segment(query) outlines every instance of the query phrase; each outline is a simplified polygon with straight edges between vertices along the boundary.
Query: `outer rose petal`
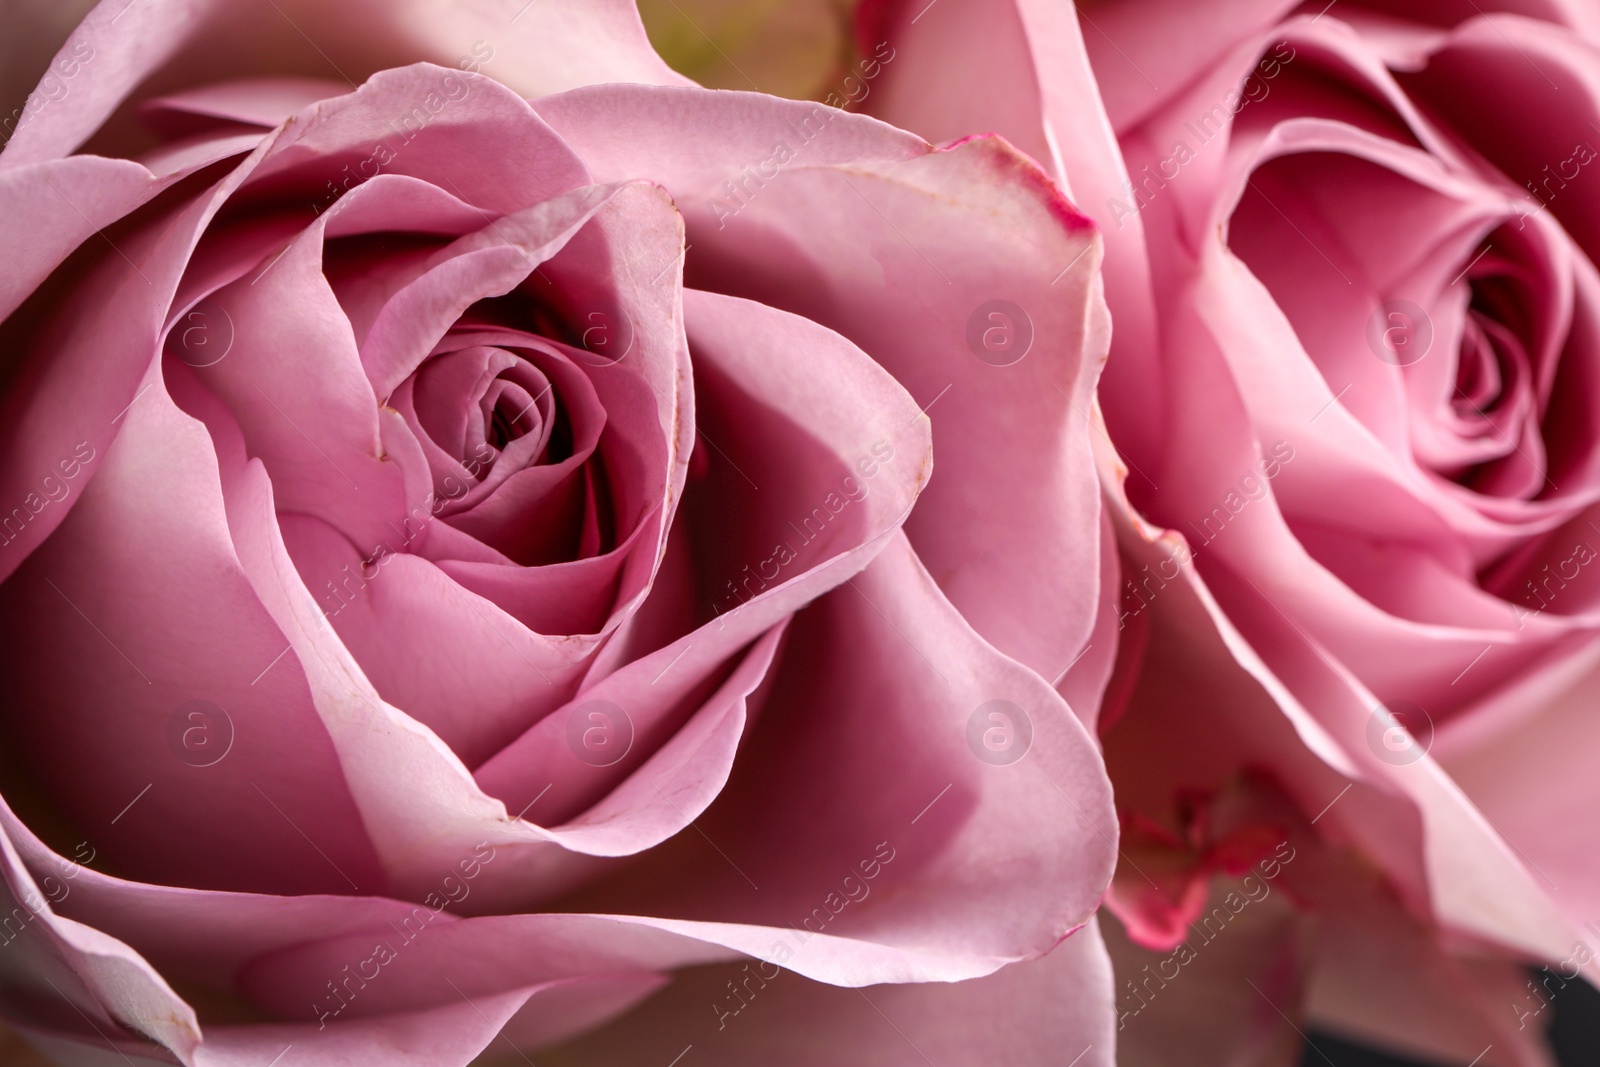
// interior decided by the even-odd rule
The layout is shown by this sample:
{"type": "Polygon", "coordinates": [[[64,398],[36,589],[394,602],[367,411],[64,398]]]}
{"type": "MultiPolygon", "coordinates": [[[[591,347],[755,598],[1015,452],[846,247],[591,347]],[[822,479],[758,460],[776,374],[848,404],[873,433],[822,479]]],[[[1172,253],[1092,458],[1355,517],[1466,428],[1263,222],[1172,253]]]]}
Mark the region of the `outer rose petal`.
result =
{"type": "MultiPolygon", "coordinates": [[[[840,984],[959,977],[986,973],[999,964],[990,947],[1010,944],[1020,959],[1046,949],[1093,904],[1114,852],[1107,794],[1089,738],[1037,677],[993,654],[939,600],[900,538],[891,564],[882,557],[851,589],[832,594],[838,619],[814,619],[807,642],[839,633],[860,655],[910,671],[929,670],[903,635],[912,629],[950,673],[946,684],[931,675],[898,705],[884,703],[884,694],[826,686],[835,696],[801,694],[784,715],[804,729],[815,725],[817,709],[831,709],[841,730],[860,733],[854,741],[832,729],[808,747],[767,735],[793,765],[784,771],[769,753],[729,794],[728,813],[749,812],[741,792],[780,789],[794,796],[794,816],[846,824],[829,806],[889,829],[900,847],[878,876],[875,892],[795,951],[772,952],[773,945],[799,941],[789,918],[764,925],[624,916],[545,915],[417,920],[418,905],[349,897],[301,897],[293,901],[129,884],[80,868],[66,903],[104,929],[125,931],[170,969],[224,987],[235,973],[252,998],[293,1016],[327,996],[324,984],[345,965],[369,957],[374,939],[396,941],[396,930],[416,926],[383,976],[355,999],[355,1020],[379,1011],[408,1015],[465,996],[488,996],[581,974],[650,970],[729,958],[731,948],[840,984]],[[1035,741],[1023,764],[989,767],[967,752],[965,705],[997,691],[1034,708],[1035,741]],[[907,746],[880,747],[897,722],[912,728],[925,772],[886,798],[878,757],[911,758],[907,746]],[[807,767],[838,741],[864,756],[855,790],[821,782],[807,767]],[[1041,853],[1033,841],[1040,821],[1038,774],[1057,781],[1062,803],[1044,817],[1061,837],[1060,846],[1041,853]],[[879,720],[837,703],[839,697],[870,701],[879,720]],[[974,694],[954,705],[942,691],[951,683],[974,694]],[[1040,937],[1040,910],[1059,916],[1040,937]],[[927,632],[929,617],[945,619],[946,633],[927,632]],[[930,732],[923,721],[934,708],[942,724],[930,732]],[[475,960],[470,972],[451,972],[463,957],[475,960]],[[980,934],[972,925],[976,913],[988,929],[980,934]],[[973,667],[985,682],[964,682],[973,667]]],[[[800,824],[775,831],[789,845],[773,850],[770,823],[745,831],[713,813],[704,830],[768,885],[757,905],[791,916],[827,899],[828,861],[794,853],[808,832],[800,824]]],[[[687,847],[704,872],[682,902],[693,910],[696,884],[716,916],[750,909],[750,888],[681,835],[675,843],[650,855],[667,860],[687,847]]],[[[301,1027],[269,1030],[289,1040],[320,1040],[314,1007],[301,1027]]],[[[860,858],[847,840],[834,849],[837,868],[860,858]]],[[[18,827],[41,867],[53,863],[38,843],[18,827]]]]}
{"type": "MultiPolygon", "coordinates": [[[[540,96],[584,85],[621,81],[681,85],[685,80],[661,61],[647,39],[633,0],[592,0],[571,4],[530,4],[523,0],[507,0],[478,9],[442,6],[422,0],[408,0],[398,5],[389,0],[367,0],[342,16],[354,25],[392,24],[393,49],[408,62],[415,55],[454,65],[458,57],[478,56],[487,42],[496,52],[484,65],[496,78],[526,97],[540,96]]],[[[324,6],[305,2],[300,11],[312,15],[324,6]]]]}
{"type": "Polygon", "coordinates": [[[859,106],[867,113],[939,143],[985,132],[999,133],[1056,175],[1061,169],[1055,145],[1043,117],[1045,88],[1057,72],[1048,68],[1053,55],[1036,55],[1035,49],[1071,48],[1076,36],[1075,21],[1066,7],[1011,3],[958,2],[927,7],[913,3],[886,3],[867,0],[858,9],[858,50],[864,55],[875,54],[880,42],[892,43],[892,53],[859,106]],[[1042,15],[1055,25],[1040,26],[1042,15]]]}
{"type": "Polygon", "coordinates": [[[0,194],[16,213],[16,219],[0,237],[8,268],[0,288],[0,311],[9,316],[84,239],[145,203],[175,181],[186,175],[192,167],[161,175],[131,161],[86,156],[23,167],[0,169],[0,194]]]}
{"type": "Polygon", "coordinates": [[[268,1063],[292,1048],[295,1061],[308,1067],[359,1067],[381,1056],[381,1062],[402,1067],[467,1067],[481,1050],[490,1045],[501,1028],[529,999],[529,991],[521,990],[488,997],[465,998],[405,1017],[347,1021],[343,1025],[316,1032],[304,1027],[266,1025],[215,1027],[215,1033],[196,1052],[192,1067],[251,1067],[268,1063]]]}
{"type": "Polygon", "coordinates": [[[57,54],[56,62],[80,62],[87,68],[74,75],[74,83],[51,110],[50,120],[22,125],[0,156],[0,167],[62,158],[77,148],[121,102],[135,85],[172,56],[194,25],[196,3],[191,0],[163,0],[131,15],[131,21],[119,27],[112,27],[122,13],[115,2],[98,4],[74,30],[57,54]]]}
{"type": "MultiPolygon", "coordinates": [[[[1122,627],[1120,613],[1123,596],[1121,571],[1115,526],[1108,513],[1102,512],[1100,542],[1102,550],[1099,579],[1099,605],[1090,639],[1076,659],[1056,681],[1055,686],[1087,727],[1098,735],[1098,725],[1107,690],[1115,668],[1122,627]]],[[[1091,415],[1095,428],[1103,433],[1103,423],[1097,406],[1091,415]]]]}
{"type": "MultiPolygon", "coordinates": [[[[101,456],[116,429],[111,419],[131,401],[151,354],[158,346],[163,288],[169,292],[212,205],[196,202],[161,235],[140,234],[108,249],[106,259],[81,284],[75,299],[86,300],[119,325],[113,332],[102,321],[80,317],[67,329],[51,335],[56,348],[48,372],[15,384],[0,402],[4,428],[0,486],[10,500],[24,500],[80,441],[88,441],[101,456]],[[78,435],[79,424],[59,416],[66,409],[103,411],[105,418],[91,420],[89,434],[78,435]]],[[[0,248],[17,273],[0,298],[0,311],[9,316],[81,241],[152,198],[208,160],[193,161],[159,176],[131,162],[81,158],[0,170],[0,195],[21,224],[6,227],[0,248]]],[[[65,516],[66,508],[45,509],[0,551],[0,578],[10,574],[65,516]]]]}
{"type": "Polygon", "coordinates": [[[685,916],[671,926],[841,985],[969,977],[1039,953],[1088,918],[1114,853],[1108,794],[1093,743],[1059,698],[1037,675],[993,651],[946,602],[899,533],[866,571],[797,618],[760,722],[717,801],[697,823],[728,859],[683,833],[642,857],[630,870],[578,899],[617,911],[685,916]],[[857,905],[848,906],[797,950],[776,950],[786,931],[837,891],[838,879],[883,845],[901,857],[884,865],[883,884],[857,905]],[[1002,767],[977,759],[967,740],[970,724],[991,700],[1008,700],[1032,721],[1033,743],[1021,761],[1002,767]]]}
{"type": "Polygon", "coordinates": [[[1099,398],[1123,454],[1137,457],[1135,471],[1142,483],[1149,483],[1155,446],[1166,420],[1164,396],[1149,386],[1160,372],[1155,363],[1159,334],[1143,218],[1118,212],[1114,205],[1128,183],[1127,168],[1102,102],[1102,87],[1090,65],[1084,38],[1104,36],[1081,5],[1072,8],[1042,0],[1008,0],[1002,4],[965,0],[929,7],[892,1],[862,4],[859,17],[863,47],[885,35],[902,48],[893,63],[884,64],[877,90],[862,101],[865,112],[938,141],[981,131],[995,131],[1034,156],[1100,230],[1105,246],[1103,274],[1107,303],[1118,310],[1099,398]],[[988,89],[997,72],[1027,71],[1034,82],[1019,91],[994,92],[988,89]],[[976,19],[984,20],[980,51],[962,29],[976,19]],[[963,86],[960,102],[941,100],[938,107],[926,106],[951,86],[963,86]]]}
{"type": "MultiPolygon", "coordinates": [[[[1112,1067],[1115,1061],[1110,987],[1113,980],[1096,921],[1092,920],[1040,960],[1010,965],[990,976],[952,984],[881,986],[858,990],[836,989],[772,968],[724,965],[683,973],[667,991],[611,1025],[566,1046],[543,1053],[540,1059],[553,1065],[634,1062],[692,1044],[699,1063],[727,1065],[770,1064],[776,1067],[808,1067],[836,1060],[842,1047],[854,1061],[885,1067],[924,1067],[930,1061],[945,1067],[1053,1067],[1070,1062],[1077,1067],[1112,1067]]],[[[495,1058],[492,1067],[509,1067],[512,1061],[495,1058]]]]}
{"type": "Polygon", "coordinates": [[[1597,796],[1594,768],[1600,756],[1600,735],[1594,715],[1594,698],[1600,674],[1592,668],[1558,694],[1545,700],[1512,727],[1487,732],[1458,744],[1441,736],[1441,762],[1464,792],[1523,857],[1575,927],[1576,942],[1589,946],[1591,954],[1600,948],[1595,919],[1600,915],[1600,826],[1586,814],[1594,810],[1597,796]]]}
{"type": "Polygon", "coordinates": [[[1483,1067],[1555,1067],[1543,1028],[1548,1019],[1535,1016],[1542,1003],[1528,988],[1528,968],[1521,962],[1469,945],[1448,947],[1436,931],[1418,923],[1381,898],[1352,900],[1350,908],[1315,925],[1321,951],[1307,983],[1306,1008],[1319,1027],[1427,1061],[1467,1063],[1480,1056],[1483,1067]]]}
{"type": "Polygon", "coordinates": [[[64,901],[70,894],[70,864],[61,864],[52,875],[37,879],[25,868],[9,834],[0,828],[0,912],[6,916],[4,953],[0,953],[0,1015],[43,1029],[52,1028],[87,1039],[91,1033],[110,1045],[109,1033],[132,1049],[152,1039],[184,1053],[193,1052],[201,1038],[194,1012],[170,988],[164,979],[128,946],[96,929],[58,915],[49,901],[64,901]]]}
{"type": "Polygon", "coordinates": [[[56,82],[49,83],[50,95],[40,94],[30,104],[27,99],[52,70],[50,62],[59,47],[94,4],[94,0],[73,0],[67,3],[56,3],[51,0],[19,0],[7,10],[8,31],[4,44],[0,46],[0,114],[3,118],[3,135],[8,141],[21,122],[37,121],[39,113],[48,110],[62,93],[61,72],[56,70],[56,82]]]}
{"type": "Polygon", "coordinates": [[[12,641],[0,673],[22,700],[5,725],[36,773],[80,825],[118,824],[100,847],[127,871],[200,885],[297,891],[382,886],[365,833],[293,661],[267,673],[288,642],[254,596],[233,542],[213,444],[203,428],[176,408],[153,372],[144,396],[119,419],[120,434],[60,528],[0,589],[7,617],[29,617],[32,624],[12,641]],[[190,702],[202,702],[201,722],[220,738],[224,719],[232,745],[205,767],[185,760],[170,731],[186,731],[190,702]],[[332,867],[317,849],[338,854],[342,861],[332,867]]]}
{"type": "Polygon", "coordinates": [[[49,106],[49,120],[22,123],[0,160],[0,166],[59,158],[77,149],[154,72],[163,91],[256,74],[297,74],[336,79],[353,89],[362,79],[383,68],[424,60],[473,71],[484,69],[523,95],[541,95],[582,85],[621,80],[680,85],[685,80],[666,67],[649,45],[634,5],[626,0],[592,0],[579,4],[527,4],[519,0],[502,0],[494,13],[433,5],[420,0],[367,0],[335,6],[303,0],[105,0],[86,17],[59,51],[57,63],[78,61],[67,92],[49,106]],[[571,48],[570,41],[583,41],[587,47],[571,48]]]}

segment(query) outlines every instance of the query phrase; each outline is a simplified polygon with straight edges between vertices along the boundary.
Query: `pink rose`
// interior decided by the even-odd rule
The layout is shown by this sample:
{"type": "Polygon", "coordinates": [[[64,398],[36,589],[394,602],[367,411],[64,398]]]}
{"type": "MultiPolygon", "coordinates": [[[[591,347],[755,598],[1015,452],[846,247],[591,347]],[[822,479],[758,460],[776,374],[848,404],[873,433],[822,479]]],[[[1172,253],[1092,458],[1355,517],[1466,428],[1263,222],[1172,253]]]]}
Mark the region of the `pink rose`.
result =
{"type": "Polygon", "coordinates": [[[1544,1064],[1545,1000],[1520,967],[1537,960],[1554,982],[1600,977],[1598,831],[1559,814],[1592,806],[1597,737],[1586,710],[1600,678],[1600,432],[1594,395],[1600,328],[1591,170],[1600,151],[1600,16],[1582,3],[1191,3],[1133,0],[1079,6],[1077,21],[1050,4],[863,4],[863,40],[881,35],[918,60],[889,69],[863,108],[930,137],[996,129],[1049,166],[1106,234],[1106,289],[1117,331],[1102,388],[1108,473],[1123,552],[1119,668],[1100,725],[1124,823],[1123,854],[1109,903],[1135,942],[1114,935],[1121,1045],[1133,1062],[1190,1062],[1196,1033],[1230,1054],[1295,1062],[1301,1016],[1427,1057],[1544,1064]],[[1242,896],[1236,935],[1179,963],[1199,924],[1248,883],[1271,890],[1270,903],[1242,896]],[[1301,857],[1268,880],[1259,871],[1281,843],[1301,857]]]}
{"type": "Polygon", "coordinates": [[[1101,603],[1102,518],[1086,422],[1107,338],[1094,230],[1029,159],[992,136],[943,147],[832,108],[685,87],[652,55],[629,6],[506,4],[447,16],[429,5],[109,1],[62,43],[0,157],[6,369],[0,392],[0,616],[6,620],[0,794],[0,1017],[61,1063],[128,1057],[190,1064],[465,1064],[479,1054],[608,1063],[626,1054],[697,1063],[919,1062],[930,1045],[945,1063],[1111,1063],[1110,975],[1093,916],[1115,859],[1115,817],[1092,726],[1112,647],[1101,603]]]}
{"type": "MultiPolygon", "coordinates": [[[[1396,18],[1354,6],[1322,15],[1250,8],[1253,29],[1213,43],[1204,34],[1164,69],[1214,56],[1181,93],[1152,94],[1133,68],[1163,63],[1162,46],[1136,32],[1133,5],[1106,14],[1105,33],[1130,47],[1125,58],[1090,46],[1127,164],[1128,184],[1104,201],[1112,225],[1143,228],[1160,342],[1123,360],[1102,393],[1112,434],[1130,455],[1129,495],[1147,517],[1171,530],[1165,552],[1135,547],[1123,615],[1149,662],[1128,710],[1125,772],[1117,777],[1120,807],[1172,818],[1172,788],[1250,765],[1271,767],[1289,812],[1316,825],[1327,854],[1349,855],[1347,891],[1307,903],[1333,935],[1275,1000],[1303,999],[1315,1020],[1435,1058],[1544,1063],[1542,1005],[1515,963],[1537,959],[1571,977],[1597,974],[1592,931],[1600,881],[1583,829],[1550,817],[1592,796],[1593,732],[1575,717],[1597,665],[1594,502],[1600,495],[1600,436],[1587,395],[1598,350],[1595,245],[1582,184],[1596,141],[1595,59],[1583,25],[1467,11],[1396,18]],[[1225,624],[1264,716],[1219,715],[1226,760],[1205,762],[1159,725],[1172,722],[1174,642],[1158,641],[1170,582],[1193,567],[1225,624]],[[1419,1027],[1396,1034],[1390,976],[1402,973],[1419,1027]],[[1356,890],[1363,864],[1381,868],[1390,891],[1356,890]],[[1358,921],[1371,900],[1391,899],[1384,922],[1358,921]],[[1297,737],[1266,721],[1279,708],[1297,737]],[[1489,946],[1507,962],[1477,959],[1489,946]]],[[[1152,898],[1130,870],[1113,893],[1137,940],[1159,941],[1136,900],[1152,898]]]]}

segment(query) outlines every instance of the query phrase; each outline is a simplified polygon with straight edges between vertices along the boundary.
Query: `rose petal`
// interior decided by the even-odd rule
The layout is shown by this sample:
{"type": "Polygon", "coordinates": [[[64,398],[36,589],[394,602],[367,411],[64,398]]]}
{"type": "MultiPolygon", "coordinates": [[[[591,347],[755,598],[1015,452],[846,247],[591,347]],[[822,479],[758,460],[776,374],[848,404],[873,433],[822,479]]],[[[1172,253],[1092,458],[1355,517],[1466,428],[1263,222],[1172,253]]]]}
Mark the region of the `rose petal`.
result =
{"type": "Polygon", "coordinates": [[[589,84],[622,80],[672,84],[684,82],[651,50],[634,4],[613,0],[562,7],[531,4],[509,15],[453,11],[446,17],[424,2],[372,0],[342,7],[305,0],[234,2],[230,0],[155,0],[135,6],[120,0],[106,0],[88,13],[56,55],[57,70],[74,69],[70,91],[51,104],[51,121],[26,123],[7,146],[6,163],[32,162],[65,156],[81,145],[153,73],[166,92],[253,74],[282,76],[286,69],[323,79],[336,78],[353,89],[357,80],[386,68],[427,58],[448,65],[457,85],[485,69],[523,95],[535,96],[589,84]],[[575,39],[593,43],[575,50],[562,43],[575,39]]]}
{"type": "Polygon", "coordinates": [[[35,881],[6,832],[0,829],[0,909],[6,916],[4,954],[0,956],[0,1012],[42,1031],[52,1028],[84,1040],[112,1044],[108,1033],[131,1049],[153,1040],[185,1053],[193,1050],[201,1038],[195,1014],[136,952],[120,941],[56,913],[51,903],[66,900],[71,885],[49,876],[35,881]]]}
{"type": "Polygon", "coordinates": [[[887,986],[853,990],[832,988],[763,964],[725,965],[680,973],[668,990],[634,1013],[570,1045],[543,1053],[540,1059],[556,1065],[601,1062],[628,1062],[687,1045],[707,1064],[761,1063],[789,1067],[827,1062],[843,1047],[886,1067],[924,1067],[930,1060],[942,1064],[1003,1063],[1025,1067],[1072,1062],[1079,1067],[1111,1067],[1116,1043],[1107,1006],[1112,980],[1096,924],[1092,921],[1040,960],[1008,966],[988,977],[957,983],[887,986]]]}
{"type": "Polygon", "coordinates": [[[115,825],[99,847],[127,871],[186,884],[299,890],[381,884],[370,848],[293,659],[282,663],[288,642],[256,600],[234,548],[212,441],[201,426],[178,410],[153,374],[145,395],[124,414],[117,439],[56,534],[0,589],[7,615],[21,611],[33,621],[2,667],[31,712],[8,726],[59,809],[83,825],[115,825]]]}
{"type": "MultiPolygon", "coordinates": [[[[607,655],[617,666],[600,666],[569,709],[548,718],[478,769],[479,782],[514,808],[526,803],[549,784],[554,811],[571,810],[578,788],[595,800],[633,771],[648,749],[602,773],[574,758],[566,743],[567,718],[589,700],[606,699],[622,708],[641,739],[682,711],[680,704],[723,669],[734,652],[864,566],[905,516],[927,476],[927,442],[911,398],[858,349],[813,323],[757,304],[690,290],[685,292],[686,314],[699,374],[701,419],[722,443],[720,489],[704,484],[680,518],[694,532],[714,526],[724,552],[701,555],[702,588],[712,590],[720,617],[661,649],[633,648],[607,655]],[[724,577],[739,589],[737,597],[724,592],[724,577]],[[789,549],[786,557],[775,553],[775,542],[789,549]],[[807,521],[807,534],[788,524],[807,521]]],[[[604,833],[572,834],[570,847],[607,854],[631,852],[656,842],[697,815],[720,789],[734,754],[730,743],[714,761],[685,769],[700,781],[671,785],[671,801],[634,783],[633,818],[666,819],[644,839],[619,825],[604,833]]],[[[742,720],[724,722],[737,739],[742,720]]]]}
{"type": "Polygon", "coordinates": [[[975,140],[938,153],[920,152],[873,122],[814,106],[692,91],[652,92],[605,86],[539,102],[540,112],[576,146],[598,175],[651,174],[672,189],[690,222],[697,277],[713,287],[797,312],[837,330],[874,356],[931,410],[945,479],[934,482],[908,527],[934,574],[958,605],[999,646],[1054,679],[1085,644],[1091,623],[1099,558],[1093,514],[1098,506],[1087,445],[1060,449],[1062,438],[1087,440],[1089,397],[1105,349],[1107,324],[1094,270],[1097,246],[1090,223],[1067,204],[1034,166],[997,140],[975,140]],[[993,327],[1036,338],[1032,353],[1010,366],[991,366],[971,345],[993,327]],[[677,129],[687,121],[704,130],[701,147],[690,156],[662,136],[668,110],[677,129]],[[931,348],[922,340],[932,331],[946,341],[931,348]],[[774,240],[790,251],[783,258],[770,255],[774,240]],[[1033,264],[1059,264],[1052,274],[1033,264]],[[848,166],[834,162],[849,149],[848,166]]]}
{"type": "Polygon", "coordinates": [[[1055,693],[1031,671],[995,652],[949,607],[898,533],[870,567],[796,619],[767,706],[717,802],[695,823],[718,848],[681,833],[581,899],[611,911],[673,916],[653,921],[836,984],[974,977],[1007,962],[1037,956],[1084,921],[1097,903],[1114,855],[1110,800],[1094,744],[1055,693]],[[1023,718],[1031,725],[1031,742],[1019,762],[1001,766],[979,757],[968,737],[993,724],[982,715],[993,700],[1009,717],[1014,742],[1023,746],[1023,718]],[[844,904],[840,879],[878,869],[883,878],[854,904],[844,904]],[[803,918],[810,937],[790,927],[803,918]]]}

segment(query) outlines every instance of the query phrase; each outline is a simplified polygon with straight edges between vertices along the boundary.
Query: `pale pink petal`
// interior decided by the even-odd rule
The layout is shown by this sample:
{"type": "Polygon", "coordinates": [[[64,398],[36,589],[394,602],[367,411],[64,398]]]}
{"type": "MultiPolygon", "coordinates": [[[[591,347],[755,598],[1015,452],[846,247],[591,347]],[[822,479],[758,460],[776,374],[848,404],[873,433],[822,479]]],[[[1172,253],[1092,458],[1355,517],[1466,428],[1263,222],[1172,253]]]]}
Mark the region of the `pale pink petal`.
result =
{"type": "Polygon", "coordinates": [[[692,281],[806,315],[860,344],[929,409],[942,469],[910,521],[909,532],[942,588],[991,641],[1054,679],[1089,639],[1099,564],[1095,481],[1088,447],[1090,394],[1106,349],[1108,325],[1097,279],[1098,243],[1091,226],[1028,160],[996,139],[980,139],[928,153],[874,122],[814,105],[759,100],[744,94],[641,90],[616,86],[579,91],[539,103],[539,110],[584,156],[598,177],[650,174],[672,190],[689,223],[692,281]],[[696,152],[683,152],[677,133],[688,122],[703,132],[696,152]],[[922,340],[932,333],[946,340],[932,348],[922,340]],[[849,149],[849,166],[834,164],[849,149]]]}
{"type": "Polygon", "coordinates": [[[1010,965],[990,976],[963,982],[842,989],[826,986],[766,964],[728,964],[685,972],[668,989],[631,1014],[578,1041],[540,1056],[553,1065],[631,1061],[690,1047],[700,1063],[732,1065],[757,1062],[783,1067],[803,1067],[836,1059],[841,1048],[884,1067],[924,1067],[929,1062],[956,1067],[1001,1063],[1029,1067],[1074,1063],[1075,1067],[1110,1067],[1115,1061],[1116,1036],[1108,1007],[1112,977],[1096,924],[1093,920],[1040,960],[1010,965]]]}

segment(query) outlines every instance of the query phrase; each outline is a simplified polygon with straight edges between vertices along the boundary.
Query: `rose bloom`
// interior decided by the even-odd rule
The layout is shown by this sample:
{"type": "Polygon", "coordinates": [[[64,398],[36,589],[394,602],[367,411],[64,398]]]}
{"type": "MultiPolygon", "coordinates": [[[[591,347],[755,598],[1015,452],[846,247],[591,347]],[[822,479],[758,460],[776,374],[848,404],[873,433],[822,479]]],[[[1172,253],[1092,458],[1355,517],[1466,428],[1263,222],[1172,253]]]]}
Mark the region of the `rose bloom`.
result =
{"type": "MultiPolygon", "coordinates": [[[[1591,797],[1596,746],[1583,710],[1596,686],[1600,469],[1596,391],[1600,303],[1587,168],[1599,144],[1593,16],[1573,11],[1353,4],[1330,12],[1253,6],[1238,37],[1215,41],[1199,31],[1181,62],[1133,26],[1160,6],[1107,10],[1104,35],[1134,48],[1124,58],[1092,42],[1089,49],[1126,162],[1127,184],[1103,200],[1112,226],[1141,222],[1160,337],[1101,392],[1113,434],[1137,463],[1126,488],[1143,513],[1183,539],[1171,562],[1145,553],[1129,571],[1123,618],[1147,651],[1166,627],[1152,609],[1181,565],[1194,568],[1250,655],[1240,657],[1323,767],[1284,760],[1280,741],[1231,721],[1236,765],[1270,767],[1297,815],[1312,820],[1333,851],[1376,865],[1408,916],[1441,947],[1433,958],[1377,927],[1325,948],[1298,988],[1315,1018],[1447,1061],[1538,1062],[1549,997],[1578,974],[1598,974],[1593,929],[1600,893],[1591,830],[1554,815],[1591,797]],[[1392,1003],[1399,973],[1421,1025],[1398,1022],[1392,1003]],[[1162,65],[1177,92],[1153,93],[1135,69],[1162,65]],[[1488,954],[1550,965],[1536,984],[1488,954]]],[[[1109,749],[1124,812],[1171,816],[1175,786],[1220,782],[1223,768],[1156,740],[1174,713],[1176,666],[1155,656],[1134,701],[1154,715],[1109,749]]],[[[1329,931],[1360,927],[1354,889],[1322,907],[1329,931]]],[[[1129,931],[1152,945],[1167,939],[1134,920],[1129,931]]]]}
{"type": "Polygon", "coordinates": [[[653,56],[632,8],[614,6],[111,2],[30,62],[39,86],[14,110],[0,170],[4,376],[0,381],[0,615],[6,630],[0,768],[0,1018],[59,1063],[465,1064],[481,1054],[514,1062],[925,1063],[1112,1063],[1111,974],[1093,916],[1115,861],[1116,821],[1092,723],[1113,662],[1104,519],[1086,421],[1108,340],[1095,230],[1031,160],[995,136],[940,147],[875,120],[816,105],[690,87],[653,56]]]}
{"type": "Polygon", "coordinates": [[[886,41],[898,56],[875,77],[856,67],[852,106],[936,140],[996,130],[1038,161],[1102,228],[1115,341],[1099,395],[1106,431],[1095,433],[1123,554],[1121,590],[1110,605],[1122,651],[1100,726],[1125,833],[1112,894],[1120,1056],[1129,1064],[1298,1063],[1306,1021],[1446,1062],[1543,1064],[1550,1002],[1574,978],[1599,976],[1600,830],[1572,814],[1592,808],[1600,742],[1588,712],[1600,670],[1600,284],[1593,176],[1600,153],[1600,14],[1579,2],[1317,2],[1126,0],[1065,4],[864,2],[853,9],[858,55],[886,41]]]}

